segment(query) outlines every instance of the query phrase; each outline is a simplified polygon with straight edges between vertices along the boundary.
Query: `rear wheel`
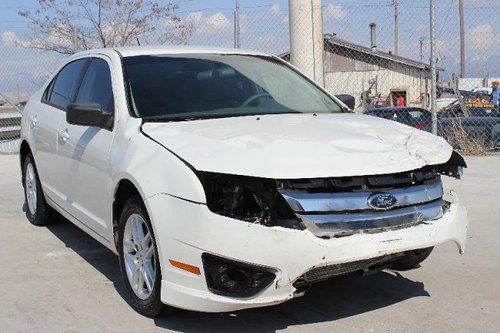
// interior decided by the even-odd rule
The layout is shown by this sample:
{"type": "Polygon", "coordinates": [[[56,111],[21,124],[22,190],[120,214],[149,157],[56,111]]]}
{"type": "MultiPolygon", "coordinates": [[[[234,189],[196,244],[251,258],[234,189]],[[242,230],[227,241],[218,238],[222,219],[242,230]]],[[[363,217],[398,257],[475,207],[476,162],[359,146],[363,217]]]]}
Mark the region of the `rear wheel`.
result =
{"type": "Polygon", "coordinates": [[[417,268],[419,264],[425,260],[431,253],[434,247],[428,247],[430,248],[416,249],[418,250],[407,251],[404,256],[393,264],[391,268],[395,270],[400,270],[402,271],[417,268]]]}
{"type": "Polygon", "coordinates": [[[38,174],[32,154],[28,152],[23,164],[23,183],[25,199],[25,212],[28,219],[33,225],[42,226],[50,224],[55,222],[57,218],[57,214],[55,212],[47,203],[43,194],[38,174]]]}
{"type": "Polygon", "coordinates": [[[155,317],[160,315],[163,310],[170,310],[170,307],[163,305],[160,298],[161,280],[161,273],[154,233],[146,210],[140,197],[134,196],[126,202],[120,217],[118,234],[117,247],[119,257],[122,276],[129,298],[130,304],[136,311],[145,316],[150,317],[155,317]]]}

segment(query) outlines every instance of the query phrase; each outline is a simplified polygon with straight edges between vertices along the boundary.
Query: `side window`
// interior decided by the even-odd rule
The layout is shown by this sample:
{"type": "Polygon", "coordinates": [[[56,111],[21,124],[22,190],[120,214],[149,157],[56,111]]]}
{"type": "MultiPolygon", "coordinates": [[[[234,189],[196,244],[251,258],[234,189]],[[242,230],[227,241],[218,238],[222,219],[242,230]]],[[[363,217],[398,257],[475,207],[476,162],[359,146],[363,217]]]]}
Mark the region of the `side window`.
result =
{"type": "Polygon", "coordinates": [[[81,74],[87,60],[85,59],[80,59],[66,65],[57,75],[54,82],[50,85],[51,87],[46,96],[46,101],[53,105],[61,108],[65,110],[72,101],[72,99],[79,82],[81,74]]]}
{"type": "Polygon", "coordinates": [[[109,66],[105,60],[98,58],[93,58],[87,70],[77,95],[75,102],[78,103],[97,103],[101,105],[102,109],[112,113],[114,109],[114,102],[112,90],[111,76],[109,66]]]}

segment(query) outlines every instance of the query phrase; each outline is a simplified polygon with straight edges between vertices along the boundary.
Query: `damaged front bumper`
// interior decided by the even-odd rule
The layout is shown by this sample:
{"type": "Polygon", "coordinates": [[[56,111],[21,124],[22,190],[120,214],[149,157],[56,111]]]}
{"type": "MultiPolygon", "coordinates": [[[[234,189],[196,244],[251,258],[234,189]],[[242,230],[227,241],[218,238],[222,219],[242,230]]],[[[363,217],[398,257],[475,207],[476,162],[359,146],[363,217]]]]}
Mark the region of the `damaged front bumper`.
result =
{"type": "Polygon", "coordinates": [[[206,205],[190,202],[165,194],[159,194],[146,199],[146,204],[151,217],[157,242],[162,271],[162,285],[161,296],[162,302],[181,308],[206,312],[225,312],[280,303],[293,298],[297,291],[294,284],[308,272],[333,265],[360,262],[406,251],[434,246],[449,241],[455,242],[461,254],[465,249],[468,220],[466,210],[453,195],[448,208],[440,218],[402,229],[393,229],[376,233],[360,233],[343,237],[326,239],[318,237],[308,230],[297,230],[276,226],[271,227],[240,221],[211,212],[206,205]],[[202,260],[203,254],[209,254],[239,262],[273,268],[275,276],[274,281],[256,295],[247,297],[231,297],[215,294],[208,288],[202,260]],[[200,268],[198,275],[180,269],[169,264],[169,260],[175,260],[200,268]]]}

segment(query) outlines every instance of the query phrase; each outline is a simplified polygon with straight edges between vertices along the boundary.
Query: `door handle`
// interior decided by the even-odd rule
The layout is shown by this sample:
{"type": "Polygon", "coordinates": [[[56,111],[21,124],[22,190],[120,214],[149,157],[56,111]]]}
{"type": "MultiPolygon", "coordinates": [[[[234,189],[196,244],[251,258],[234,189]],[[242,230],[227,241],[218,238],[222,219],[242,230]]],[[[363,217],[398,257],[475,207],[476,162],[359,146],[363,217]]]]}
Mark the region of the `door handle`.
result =
{"type": "Polygon", "coordinates": [[[36,126],[37,122],[37,117],[38,116],[34,115],[32,117],[31,115],[30,122],[31,128],[34,128],[36,126]]]}
{"type": "Polygon", "coordinates": [[[59,133],[59,137],[62,142],[67,142],[69,140],[70,136],[67,130],[68,129],[63,129],[65,130],[60,130],[59,133]]]}

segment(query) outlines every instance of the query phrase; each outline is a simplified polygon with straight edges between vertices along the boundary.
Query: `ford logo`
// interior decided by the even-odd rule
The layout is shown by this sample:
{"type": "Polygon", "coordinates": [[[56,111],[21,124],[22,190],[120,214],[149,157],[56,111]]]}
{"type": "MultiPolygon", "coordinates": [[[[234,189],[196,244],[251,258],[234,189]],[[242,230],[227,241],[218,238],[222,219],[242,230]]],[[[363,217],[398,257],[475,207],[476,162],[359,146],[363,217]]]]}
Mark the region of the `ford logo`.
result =
{"type": "Polygon", "coordinates": [[[393,208],[397,203],[397,198],[393,195],[389,193],[375,193],[368,198],[368,204],[371,208],[379,210],[385,210],[393,208]]]}

